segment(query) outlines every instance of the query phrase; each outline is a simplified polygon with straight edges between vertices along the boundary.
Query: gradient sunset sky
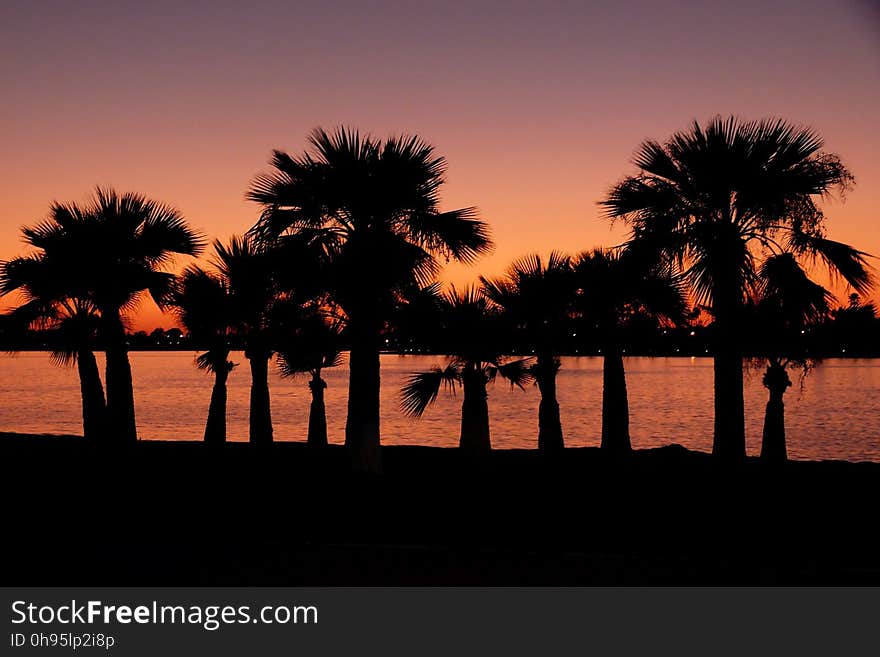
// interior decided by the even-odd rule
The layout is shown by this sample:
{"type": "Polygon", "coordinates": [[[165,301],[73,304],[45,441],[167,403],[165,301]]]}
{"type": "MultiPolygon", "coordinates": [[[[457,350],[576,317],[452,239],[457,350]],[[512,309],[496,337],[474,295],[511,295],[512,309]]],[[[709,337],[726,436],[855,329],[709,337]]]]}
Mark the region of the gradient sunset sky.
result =
{"type": "MultiPolygon", "coordinates": [[[[243,199],[245,190],[274,147],[300,153],[312,127],[345,124],[379,135],[413,131],[435,145],[450,163],[445,208],[476,205],[492,226],[498,249],[473,268],[449,267],[445,278],[460,284],[499,270],[527,251],[578,250],[620,242],[622,229],[611,229],[596,204],[614,181],[633,170],[629,159],[641,139],[660,138],[719,113],[752,118],[779,116],[815,127],[854,172],[858,184],[845,203],[828,204],[830,236],[880,256],[880,3],[865,0],[745,2],[615,0],[604,2],[234,2],[25,2],[2,0],[0,14],[0,260],[23,253],[19,228],[44,218],[51,200],[84,200],[97,184],[143,193],[177,206],[194,226],[214,238],[243,232],[254,223],[257,208],[243,199]]],[[[135,321],[136,328],[171,327],[172,319],[145,305],[135,321]]]]}

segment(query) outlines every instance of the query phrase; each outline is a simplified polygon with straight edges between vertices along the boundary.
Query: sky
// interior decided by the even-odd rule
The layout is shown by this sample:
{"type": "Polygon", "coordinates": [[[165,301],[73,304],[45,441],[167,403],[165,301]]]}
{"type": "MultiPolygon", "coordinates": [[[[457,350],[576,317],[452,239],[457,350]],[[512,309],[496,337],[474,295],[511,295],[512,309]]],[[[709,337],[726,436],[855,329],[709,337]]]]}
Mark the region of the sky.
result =
{"type": "MultiPolygon", "coordinates": [[[[827,203],[829,235],[880,256],[880,131],[880,0],[677,1],[621,0],[589,2],[224,2],[52,2],[4,0],[0,3],[0,260],[24,253],[19,228],[45,218],[51,201],[85,201],[97,184],[138,192],[178,207],[192,225],[213,239],[243,232],[255,222],[257,209],[243,194],[274,148],[300,153],[312,128],[347,125],[378,136],[416,132],[449,160],[448,182],[443,193],[443,209],[475,205],[492,227],[497,249],[472,267],[449,266],[443,279],[460,284],[503,271],[511,260],[530,251],[575,251],[621,242],[625,228],[610,226],[596,204],[615,181],[632,172],[632,152],[644,138],[661,138],[718,114],[755,118],[775,115],[815,128],[856,175],[857,185],[844,202],[827,203]]],[[[147,302],[132,319],[133,328],[171,327],[174,321],[147,302]]]]}

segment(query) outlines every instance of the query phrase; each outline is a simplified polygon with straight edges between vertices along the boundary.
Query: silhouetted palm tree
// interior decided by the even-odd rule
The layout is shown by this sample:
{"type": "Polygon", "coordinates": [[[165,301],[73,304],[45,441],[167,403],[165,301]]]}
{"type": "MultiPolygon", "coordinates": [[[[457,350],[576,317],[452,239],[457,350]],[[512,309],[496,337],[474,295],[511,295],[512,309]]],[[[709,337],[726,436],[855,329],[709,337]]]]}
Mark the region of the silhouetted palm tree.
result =
{"type": "Polygon", "coordinates": [[[871,283],[863,253],[847,245],[825,238],[824,215],[816,203],[834,190],[845,190],[854,180],[837,156],[822,151],[822,139],[813,131],[778,120],[744,121],[715,117],[705,126],[694,123],[689,130],[675,134],[663,144],[648,140],[641,145],[634,160],[640,171],[616,184],[602,203],[610,218],[622,218],[632,227],[632,239],[646,243],[673,262],[681,265],[699,303],[708,305],[715,320],[715,419],[713,453],[721,457],[740,458],[745,456],[745,431],[743,399],[743,355],[740,340],[741,310],[755,279],[759,249],[785,250],[797,256],[818,257],[857,290],[866,290],[871,283]]]}
{"type": "Polygon", "coordinates": [[[487,228],[472,208],[440,212],[439,191],[445,179],[446,161],[434,153],[433,147],[414,136],[394,137],[382,141],[343,128],[331,133],[318,129],[310,136],[311,151],[296,158],[276,150],[272,160],[274,171],[257,177],[247,196],[262,205],[262,214],[253,232],[268,243],[284,233],[304,235],[322,245],[328,265],[322,275],[333,298],[344,310],[351,342],[348,411],[345,440],[357,468],[375,471],[381,470],[379,403],[380,396],[379,335],[401,288],[431,281],[439,266],[436,256],[470,262],[491,248],[487,228]]]}
{"type": "Polygon", "coordinates": [[[245,356],[249,362],[251,373],[249,420],[249,442],[257,444],[267,444],[273,441],[270,394],[268,384],[269,362],[274,352],[275,342],[273,335],[272,316],[279,297],[275,273],[276,266],[272,253],[260,247],[249,237],[233,236],[226,246],[218,240],[213,242],[214,255],[212,263],[227,287],[231,298],[235,321],[235,330],[244,342],[245,356]]]}
{"type": "Polygon", "coordinates": [[[791,253],[781,253],[767,258],[760,268],[757,295],[753,314],[755,341],[752,350],[768,363],[762,381],[769,392],[763,428],[761,459],[774,462],[785,461],[787,457],[783,396],[792,383],[787,371],[791,367],[800,367],[805,374],[817,362],[805,350],[802,336],[807,326],[826,317],[829,310],[829,303],[833,296],[827,289],[811,280],[791,253]]]}
{"type": "Polygon", "coordinates": [[[328,444],[326,415],[324,393],[327,385],[321,374],[324,369],[335,367],[342,363],[341,340],[342,326],[340,322],[327,318],[324,313],[311,309],[305,309],[303,317],[298,326],[294,329],[287,345],[279,349],[278,356],[279,368],[283,377],[292,377],[300,373],[307,373],[312,376],[308,383],[312,399],[310,408],[307,437],[307,444],[316,447],[323,447],[328,444]]]}
{"type": "Polygon", "coordinates": [[[65,285],[75,297],[88,298],[99,311],[101,319],[101,338],[106,351],[106,383],[109,430],[114,440],[125,443],[137,440],[131,372],[122,314],[136,306],[142,292],[147,291],[158,305],[163,306],[174,276],[162,270],[173,254],[195,255],[201,250],[201,240],[188,226],[178,211],[137,194],[118,194],[115,190],[99,188],[90,202],[85,205],[54,203],[47,220],[23,231],[27,242],[44,253],[56,271],[64,271],[65,285]]]}
{"type": "Polygon", "coordinates": [[[565,447],[556,390],[556,379],[560,368],[559,347],[564,333],[569,323],[574,287],[570,258],[557,252],[552,252],[546,262],[536,253],[515,261],[509,268],[505,277],[491,280],[481,276],[482,290],[491,301],[502,308],[516,328],[524,332],[526,342],[536,355],[536,361],[530,370],[540,391],[538,447],[543,450],[557,450],[565,447]]]}
{"type": "Polygon", "coordinates": [[[418,417],[434,402],[443,386],[453,389],[459,386],[463,391],[461,418],[460,448],[469,455],[486,454],[491,448],[487,385],[500,376],[521,388],[531,379],[530,369],[531,359],[509,360],[499,350],[499,315],[490,308],[486,296],[471,288],[459,294],[454,288],[443,297],[441,312],[443,328],[448,352],[451,356],[446,366],[412,376],[401,392],[401,408],[407,415],[418,417]]]}
{"type": "Polygon", "coordinates": [[[197,356],[195,363],[198,368],[213,373],[215,380],[212,391],[204,436],[205,443],[220,444],[226,442],[227,379],[235,364],[229,360],[230,347],[229,334],[237,324],[236,310],[228,281],[222,277],[194,266],[186,269],[176,282],[169,304],[176,308],[177,316],[193,342],[199,347],[205,348],[205,352],[197,356]]]}
{"type": "Polygon", "coordinates": [[[100,324],[100,318],[94,305],[88,298],[71,296],[65,290],[65,272],[53,268],[53,262],[42,253],[0,262],[0,294],[4,295],[18,290],[24,301],[7,315],[12,326],[17,326],[21,334],[31,328],[43,331],[51,346],[51,360],[60,365],[77,364],[82,402],[83,434],[87,440],[100,441],[106,438],[106,405],[103,387],[94,353],[97,332],[100,324]]]}
{"type": "Polygon", "coordinates": [[[634,251],[625,249],[596,249],[577,256],[573,265],[576,284],[575,306],[578,313],[598,328],[603,356],[603,384],[601,448],[622,455],[631,451],[628,398],[621,340],[621,332],[630,320],[648,315],[659,320],[679,321],[683,318],[686,304],[681,280],[667,274],[634,251]]]}

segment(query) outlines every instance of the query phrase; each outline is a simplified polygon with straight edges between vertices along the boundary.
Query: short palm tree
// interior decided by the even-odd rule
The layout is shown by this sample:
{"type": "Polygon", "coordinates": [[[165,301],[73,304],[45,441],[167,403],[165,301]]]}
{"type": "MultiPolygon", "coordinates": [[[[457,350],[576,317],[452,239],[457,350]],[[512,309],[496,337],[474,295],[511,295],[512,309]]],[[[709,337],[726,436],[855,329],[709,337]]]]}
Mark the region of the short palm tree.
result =
{"type": "Polygon", "coordinates": [[[115,190],[98,188],[88,204],[53,204],[48,219],[23,231],[27,244],[43,252],[53,263],[54,271],[63,271],[64,281],[72,296],[89,299],[98,310],[101,320],[100,337],[106,352],[106,384],[109,431],[115,442],[128,443],[137,440],[132,380],[124,323],[124,313],[136,306],[143,292],[147,292],[160,307],[164,305],[174,277],[163,269],[174,254],[197,255],[201,248],[201,238],[190,229],[178,210],[136,194],[118,194],[115,190]]]}
{"type": "Polygon", "coordinates": [[[805,373],[817,362],[804,348],[802,334],[809,325],[827,317],[832,294],[822,286],[812,281],[791,253],[780,253],[766,259],[760,268],[757,295],[753,311],[755,343],[752,349],[768,364],[762,380],[769,393],[763,428],[761,459],[777,463],[787,459],[783,394],[792,385],[787,369],[798,366],[805,373]]]}
{"type": "Polygon", "coordinates": [[[629,409],[621,333],[630,321],[647,315],[659,321],[679,321],[683,318],[686,305],[682,282],[665,272],[636,251],[624,249],[597,249],[578,255],[573,264],[574,276],[576,283],[575,308],[580,317],[592,323],[598,330],[603,356],[603,382],[601,448],[611,453],[624,454],[631,452],[631,441],[629,429],[629,409]]]}
{"type": "Polygon", "coordinates": [[[273,335],[272,317],[278,298],[278,293],[273,254],[258,246],[250,237],[233,236],[226,245],[216,239],[213,244],[214,256],[211,262],[228,290],[235,320],[235,331],[243,341],[245,354],[250,366],[251,376],[249,419],[249,442],[260,445],[271,443],[273,439],[270,393],[268,382],[269,362],[274,354],[275,342],[273,335]]]}
{"type": "Polygon", "coordinates": [[[845,191],[854,178],[836,155],[824,152],[822,139],[814,131],[774,119],[744,122],[737,119],[716,117],[704,126],[696,123],[662,143],[650,140],[640,146],[634,161],[640,172],[617,183],[601,203],[611,219],[623,219],[631,228],[633,238],[682,268],[698,303],[708,306],[714,317],[714,368],[715,418],[713,454],[734,460],[745,456],[745,428],[743,394],[743,354],[740,336],[743,306],[757,275],[762,249],[790,252],[797,257],[819,258],[858,291],[869,289],[871,280],[863,254],[852,247],[825,237],[825,217],[818,202],[834,191],[845,191]]]}
{"type": "Polygon", "coordinates": [[[526,345],[536,354],[536,360],[531,370],[541,395],[538,414],[538,448],[549,451],[563,449],[564,441],[556,390],[556,378],[561,365],[559,350],[563,335],[570,323],[574,284],[570,258],[558,252],[552,252],[546,261],[535,253],[513,262],[503,278],[489,279],[481,277],[483,293],[505,313],[515,328],[523,333],[526,345]]]}
{"type": "Polygon", "coordinates": [[[308,373],[311,377],[308,383],[311,399],[307,436],[307,444],[314,447],[325,447],[328,443],[327,426],[324,393],[328,383],[322,378],[323,370],[338,366],[342,363],[342,324],[338,321],[330,319],[322,312],[307,309],[298,325],[288,335],[289,342],[283,347],[279,349],[278,358],[279,369],[283,377],[293,377],[300,373],[308,373]]]}
{"type": "Polygon", "coordinates": [[[413,375],[403,389],[401,395],[401,407],[405,414],[419,418],[437,398],[442,386],[452,390],[459,388],[463,391],[461,415],[460,449],[468,455],[488,454],[491,447],[487,385],[500,376],[521,389],[531,378],[530,370],[531,358],[510,360],[499,351],[500,316],[489,304],[488,300],[480,291],[470,288],[459,294],[454,288],[443,297],[440,314],[447,350],[451,356],[446,366],[413,375]]]}
{"type": "Polygon", "coordinates": [[[90,441],[103,441],[106,437],[106,405],[103,387],[94,353],[100,318],[94,305],[87,297],[71,296],[65,289],[64,272],[53,270],[53,262],[41,253],[0,262],[0,295],[17,291],[23,298],[23,303],[8,313],[9,324],[22,332],[32,328],[43,331],[52,348],[51,359],[59,365],[77,364],[82,402],[83,436],[90,441]]]}
{"type": "Polygon", "coordinates": [[[212,391],[203,441],[209,444],[221,444],[226,442],[227,436],[226,414],[227,402],[227,379],[235,364],[229,360],[230,348],[230,333],[237,323],[235,308],[228,282],[221,276],[196,266],[190,266],[179,276],[170,299],[170,305],[175,308],[179,320],[197,346],[206,350],[195,358],[196,366],[213,374],[215,379],[212,391]]]}
{"type": "Polygon", "coordinates": [[[297,157],[276,150],[272,160],[273,172],[256,177],[247,196],[262,206],[261,217],[252,231],[265,243],[272,244],[280,234],[301,234],[321,244],[328,265],[322,275],[335,302],[344,309],[351,344],[348,407],[345,442],[358,469],[380,471],[380,332],[394,308],[396,295],[403,288],[429,281],[440,267],[437,257],[470,262],[491,248],[487,227],[472,208],[441,212],[439,192],[445,179],[446,163],[430,146],[414,135],[379,140],[342,127],[331,133],[318,129],[310,136],[311,151],[297,157]]]}

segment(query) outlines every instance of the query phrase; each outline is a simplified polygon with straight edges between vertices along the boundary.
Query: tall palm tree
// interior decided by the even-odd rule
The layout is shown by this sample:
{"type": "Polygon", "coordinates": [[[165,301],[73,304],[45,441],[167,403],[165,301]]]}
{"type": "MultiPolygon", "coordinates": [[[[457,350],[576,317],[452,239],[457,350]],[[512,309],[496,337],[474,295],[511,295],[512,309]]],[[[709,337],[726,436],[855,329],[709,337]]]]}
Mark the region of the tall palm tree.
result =
{"type": "Polygon", "coordinates": [[[264,445],[273,441],[270,393],[268,383],[269,362],[274,354],[275,342],[273,337],[272,316],[279,297],[273,254],[257,245],[250,237],[233,236],[226,245],[218,240],[213,241],[214,256],[211,262],[226,286],[231,297],[236,333],[243,339],[245,356],[249,363],[251,375],[249,418],[249,442],[264,445]]]}
{"type": "Polygon", "coordinates": [[[344,309],[351,344],[348,407],[345,440],[357,469],[380,471],[380,333],[400,289],[431,280],[439,267],[437,257],[470,262],[491,248],[488,230],[473,208],[441,212],[439,191],[445,179],[446,163],[431,146],[413,135],[379,140],[342,127],[330,133],[318,128],[309,138],[311,149],[298,157],[276,150],[271,161],[274,171],[256,177],[247,196],[262,206],[261,217],[252,231],[262,240],[271,244],[281,234],[301,234],[321,244],[328,264],[322,275],[335,302],[344,309]]]}
{"type": "Polygon", "coordinates": [[[401,408],[408,415],[419,418],[437,398],[441,387],[462,389],[460,449],[470,455],[480,455],[489,452],[491,448],[487,386],[499,376],[522,389],[531,377],[530,370],[531,358],[510,360],[499,351],[499,315],[489,305],[487,299],[480,291],[470,288],[459,294],[454,288],[442,299],[441,318],[448,353],[452,354],[446,366],[413,375],[401,391],[401,408]]]}
{"type": "Polygon", "coordinates": [[[328,383],[321,377],[324,369],[339,366],[342,362],[342,323],[330,320],[322,313],[312,309],[306,310],[302,319],[289,338],[289,343],[279,350],[278,357],[279,368],[283,377],[292,377],[300,373],[307,373],[312,376],[308,383],[311,399],[307,436],[307,444],[314,447],[323,447],[328,444],[327,427],[324,393],[328,383]]]}
{"type": "Polygon", "coordinates": [[[17,327],[20,332],[33,328],[43,331],[52,346],[51,360],[60,365],[76,364],[80,383],[84,437],[91,441],[103,441],[106,437],[106,405],[103,387],[94,353],[100,318],[94,305],[87,297],[71,296],[65,289],[64,272],[55,270],[52,262],[42,253],[0,262],[0,295],[18,291],[24,302],[8,313],[9,325],[17,327]]]}
{"type": "Polygon", "coordinates": [[[754,341],[753,351],[768,363],[762,381],[769,394],[763,428],[761,459],[777,463],[787,459],[784,406],[784,394],[792,384],[787,369],[799,366],[805,374],[817,361],[806,352],[802,336],[806,327],[827,317],[832,294],[822,286],[812,281],[791,253],[780,253],[766,259],[760,268],[757,295],[752,312],[754,341]]]}
{"type": "Polygon", "coordinates": [[[164,306],[174,275],[163,270],[174,254],[197,255],[201,248],[201,238],[188,227],[180,213],[175,209],[133,193],[119,194],[112,189],[98,188],[87,205],[53,203],[48,219],[23,231],[27,243],[52,260],[55,270],[64,272],[65,285],[75,297],[87,297],[98,310],[101,318],[101,338],[106,354],[106,384],[109,431],[115,441],[129,443],[137,440],[131,370],[125,334],[124,314],[138,303],[143,292],[147,292],[160,307],[164,306]]]}
{"type": "Polygon", "coordinates": [[[621,333],[630,321],[648,315],[658,320],[679,321],[683,318],[686,304],[681,281],[654,265],[640,253],[625,249],[595,249],[577,256],[573,265],[577,290],[575,308],[579,315],[597,327],[602,347],[603,361],[603,382],[601,448],[611,453],[624,454],[631,452],[628,397],[621,339],[621,333]]]}
{"type": "Polygon", "coordinates": [[[745,456],[745,427],[743,397],[743,355],[740,337],[743,305],[756,276],[761,249],[790,252],[798,257],[819,258],[857,290],[869,289],[871,281],[863,252],[825,237],[825,217],[818,202],[834,191],[844,192],[854,179],[837,156],[822,151],[823,142],[816,132],[775,119],[745,122],[732,118],[715,117],[704,126],[697,123],[661,143],[649,139],[639,147],[634,162],[640,172],[617,183],[601,203],[610,219],[622,218],[632,229],[632,239],[645,243],[669,260],[682,266],[698,302],[708,306],[714,317],[714,358],[715,416],[713,454],[734,460],[745,456]]]}
{"type": "Polygon", "coordinates": [[[556,379],[560,368],[559,347],[564,333],[569,324],[574,286],[570,258],[558,252],[552,252],[545,262],[537,253],[529,255],[514,262],[508,269],[504,277],[491,280],[481,276],[482,292],[494,303],[502,308],[514,325],[524,333],[527,345],[536,355],[536,361],[531,370],[541,395],[538,414],[538,449],[549,451],[563,449],[564,441],[556,390],[556,379]]]}
{"type": "Polygon", "coordinates": [[[226,442],[227,434],[226,428],[227,382],[229,374],[235,365],[229,360],[230,348],[230,332],[236,324],[235,308],[228,281],[222,277],[194,265],[184,270],[176,282],[169,304],[175,308],[178,318],[195,344],[206,349],[195,360],[196,366],[213,374],[215,379],[212,391],[204,436],[204,442],[211,444],[221,444],[226,442]]]}

